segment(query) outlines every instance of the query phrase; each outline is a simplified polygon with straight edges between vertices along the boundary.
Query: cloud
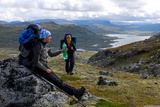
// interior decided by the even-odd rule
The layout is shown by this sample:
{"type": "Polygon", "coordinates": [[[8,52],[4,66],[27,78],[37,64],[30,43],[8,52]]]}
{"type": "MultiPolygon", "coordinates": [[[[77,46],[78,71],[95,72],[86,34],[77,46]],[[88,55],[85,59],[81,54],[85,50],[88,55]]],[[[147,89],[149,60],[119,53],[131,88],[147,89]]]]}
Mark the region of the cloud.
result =
{"type": "Polygon", "coordinates": [[[102,19],[114,21],[159,21],[160,13],[159,7],[158,5],[160,1],[154,0],[125,0],[73,0],[30,0],[32,1],[24,0],[1,0],[0,3],[0,20],[9,21],[19,20],[23,21],[28,20],[42,19],[46,18],[63,19],[71,20],[76,19],[102,19]]]}

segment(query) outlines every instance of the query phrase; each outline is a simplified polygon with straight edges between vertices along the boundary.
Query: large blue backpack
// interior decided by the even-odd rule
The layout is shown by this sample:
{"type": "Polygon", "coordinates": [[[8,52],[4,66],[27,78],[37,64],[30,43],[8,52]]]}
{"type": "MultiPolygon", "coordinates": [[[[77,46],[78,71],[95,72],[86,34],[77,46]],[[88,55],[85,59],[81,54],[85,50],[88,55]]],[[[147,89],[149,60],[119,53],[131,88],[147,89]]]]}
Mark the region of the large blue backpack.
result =
{"type": "Polygon", "coordinates": [[[25,44],[31,40],[31,39],[36,38],[38,37],[36,36],[38,36],[41,29],[42,29],[40,25],[36,24],[31,24],[29,25],[28,26],[28,27],[22,31],[22,32],[19,37],[19,43],[21,44],[25,44]]]}

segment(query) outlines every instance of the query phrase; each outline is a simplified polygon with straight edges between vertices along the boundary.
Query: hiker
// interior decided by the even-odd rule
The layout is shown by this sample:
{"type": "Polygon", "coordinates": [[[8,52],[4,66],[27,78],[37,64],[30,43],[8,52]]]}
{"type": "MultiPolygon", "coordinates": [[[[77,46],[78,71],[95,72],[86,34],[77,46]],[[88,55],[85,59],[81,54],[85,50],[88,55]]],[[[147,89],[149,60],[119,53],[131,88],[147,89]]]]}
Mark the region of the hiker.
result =
{"type": "Polygon", "coordinates": [[[53,57],[58,55],[62,53],[62,50],[58,51],[53,53],[49,47],[48,44],[51,40],[52,39],[51,32],[45,29],[40,30],[39,41],[34,45],[32,51],[33,49],[32,58],[32,62],[29,68],[30,68],[39,75],[46,79],[65,92],[70,95],[73,95],[78,99],[84,94],[86,89],[83,86],[79,89],[73,88],[75,87],[70,86],[65,83],[50,69],[47,64],[47,58],[48,56],[53,57]]]}
{"type": "MultiPolygon", "coordinates": [[[[76,50],[76,48],[72,38],[73,38],[71,33],[66,33],[64,37],[64,42],[67,47],[67,55],[68,55],[66,59],[65,60],[65,69],[68,75],[73,75],[73,70],[75,63],[74,53],[76,50]]],[[[63,45],[65,44],[62,44],[62,48],[63,50],[63,45]]]]}

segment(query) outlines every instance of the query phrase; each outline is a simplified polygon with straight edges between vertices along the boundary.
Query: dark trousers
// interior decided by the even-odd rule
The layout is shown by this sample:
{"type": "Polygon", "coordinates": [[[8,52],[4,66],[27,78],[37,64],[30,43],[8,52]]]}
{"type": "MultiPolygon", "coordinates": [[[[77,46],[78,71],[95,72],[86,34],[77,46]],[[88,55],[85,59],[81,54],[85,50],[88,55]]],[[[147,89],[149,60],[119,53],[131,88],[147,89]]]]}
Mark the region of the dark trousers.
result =
{"type": "Polygon", "coordinates": [[[65,92],[70,95],[75,95],[75,94],[77,90],[77,89],[68,85],[61,80],[54,72],[48,73],[36,67],[34,68],[34,72],[35,72],[39,75],[43,77],[52,83],[59,88],[65,92]]]}
{"type": "Polygon", "coordinates": [[[72,73],[74,66],[75,62],[74,64],[74,55],[70,56],[67,60],[64,61],[66,62],[65,67],[67,73],[70,73],[68,72],[72,73]]]}

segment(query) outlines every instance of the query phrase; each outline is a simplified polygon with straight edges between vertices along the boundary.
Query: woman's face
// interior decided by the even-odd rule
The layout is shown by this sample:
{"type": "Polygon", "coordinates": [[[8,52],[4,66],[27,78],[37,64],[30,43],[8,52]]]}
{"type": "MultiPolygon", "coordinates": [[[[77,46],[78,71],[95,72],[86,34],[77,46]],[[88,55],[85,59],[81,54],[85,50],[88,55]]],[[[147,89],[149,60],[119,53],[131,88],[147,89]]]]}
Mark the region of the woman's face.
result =
{"type": "Polygon", "coordinates": [[[67,43],[71,43],[71,35],[67,35],[66,39],[67,43]]]}
{"type": "Polygon", "coordinates": [[[47,42],[46,43],[51,41],[52,37],[53,36],[48,36],[47,38],[43,39],[43,42],[47,42]]]}

